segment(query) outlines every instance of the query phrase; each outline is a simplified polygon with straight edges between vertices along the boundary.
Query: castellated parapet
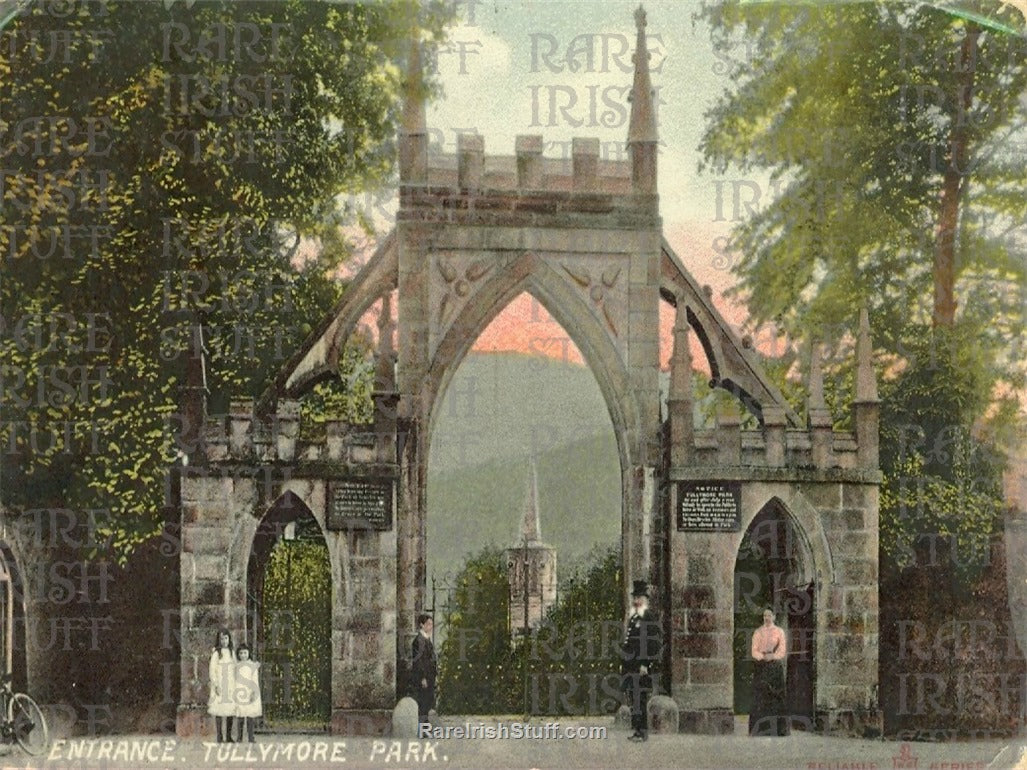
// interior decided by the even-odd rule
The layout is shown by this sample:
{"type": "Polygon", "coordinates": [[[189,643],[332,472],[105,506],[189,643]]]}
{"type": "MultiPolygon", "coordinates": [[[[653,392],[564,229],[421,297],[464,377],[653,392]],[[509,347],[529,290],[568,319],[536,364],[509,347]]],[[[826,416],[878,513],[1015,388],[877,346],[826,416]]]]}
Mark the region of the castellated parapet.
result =
{"type": "Polygon", "coordinates": [[[356,424],[342,420],[325,420],[315,439],[301,439],[300,401],[282,399],[278,402],[276,412],[261,419],[255,418],[253,401],[233,401],[229,414],[207,418],[205,437],[206,456],[209,463],[284,463],[302,465],[327,463],[359,466],[378,463],[389,465],[396,462],[395,427],[381,420],[368,424],[356,424]]]}
{"type": "Polygon", "coordinates": [[[471,190],[575,191],[624,195],[632,193],[631,162],[627,159],[605,159],[600,157],[600,142],[598,138],[573,138],[563,149],[563,157],[545,157],[543,135],[519,135],[515,140],[515,155],[486,155],[483,136],[463,134],[458,137],[457,154],[430,155],[426,184],[430,187],[464,188],[471,190]]]}

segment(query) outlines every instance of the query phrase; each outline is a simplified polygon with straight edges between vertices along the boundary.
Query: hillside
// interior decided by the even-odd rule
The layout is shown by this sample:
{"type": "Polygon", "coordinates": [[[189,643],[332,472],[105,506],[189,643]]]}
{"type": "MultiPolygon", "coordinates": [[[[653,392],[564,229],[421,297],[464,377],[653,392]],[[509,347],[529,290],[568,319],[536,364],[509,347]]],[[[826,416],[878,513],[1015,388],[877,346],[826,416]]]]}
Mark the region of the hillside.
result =
{"type": "Polygon", "coordinates": [[[599,388],[589,369],[560,361],[514,353],[471,353],[457,371],[442,404],[433,437],[428,473],[427,501],[428,579],[457,571],[467,555],[490,543],[503,547],[517,542],[522,507],[527,493],[529,458],[534,452],[538,471],[542,539],[558,549],[559,572],[563,574],[595,545],[619,541],[621,508],[620,469],[612,426],[599,388]]]}
{"type": "Polygon", "coordinates": [[[612,437],[612,425],[605,402],[591,371],[579,365],[543,357],[517,353],[470,353],[455,373],[437,413],[430,450],[430,472],[446,472],[501,459],[515,459],[576,442],[585,437],[606,433],[612,437]]]}

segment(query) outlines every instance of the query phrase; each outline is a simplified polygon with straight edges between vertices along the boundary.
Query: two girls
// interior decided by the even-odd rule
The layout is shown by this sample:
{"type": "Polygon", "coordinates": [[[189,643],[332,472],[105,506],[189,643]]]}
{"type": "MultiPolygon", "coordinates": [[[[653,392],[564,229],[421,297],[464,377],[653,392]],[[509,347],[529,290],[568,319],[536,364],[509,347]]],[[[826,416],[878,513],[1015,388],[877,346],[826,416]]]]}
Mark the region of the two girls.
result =
{"type": "Polygon", "coordinates": [[[223,629],[218,632],[216,644],[212,652],[209,667],[210,691],[208,701],[208,713],[215,718],[217,743],[233,743],[233,718],[239,716],[239,743],[245,726],[249,743],[254,741],[254,720],[262,715],[262,703],[259,681],[259,663],[250,659],[250,648],[243,643],[235,654],[230,633],[223,629]]]}

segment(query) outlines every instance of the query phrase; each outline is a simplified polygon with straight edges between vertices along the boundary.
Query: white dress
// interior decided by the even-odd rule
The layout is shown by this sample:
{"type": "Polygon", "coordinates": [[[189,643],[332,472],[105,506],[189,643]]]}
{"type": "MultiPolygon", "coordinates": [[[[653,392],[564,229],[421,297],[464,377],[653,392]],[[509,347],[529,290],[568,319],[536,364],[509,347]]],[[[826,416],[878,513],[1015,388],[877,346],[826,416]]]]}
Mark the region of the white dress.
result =
{"type": "Polygon", "coordinates": [[[236,708],[234,696],[236,688],[235,679],[235,661],[232,651],[226,648],[213,650],[209,666],[209,678],[210,690],[208,700],[208,713],[213,716],[220,717],[234,716],[236,708]]]}
{"type": "Polygon", "coordinates": [[[236,662],[235,679],[235,688],[236,716],[254,718],[262,715],[262,703],[259,678],[260,672],[260,663],[250,660],[236,662]]]}

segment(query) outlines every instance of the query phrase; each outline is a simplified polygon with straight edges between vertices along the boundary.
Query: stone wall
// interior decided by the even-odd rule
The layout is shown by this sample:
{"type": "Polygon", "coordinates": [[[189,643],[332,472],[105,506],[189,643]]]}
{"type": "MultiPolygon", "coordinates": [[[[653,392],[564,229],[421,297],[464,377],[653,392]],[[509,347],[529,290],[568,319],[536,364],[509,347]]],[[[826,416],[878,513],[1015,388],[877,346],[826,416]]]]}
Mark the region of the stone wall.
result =
{"type": "Polygon", "coordinates": [[[841,483],[822,485],[801,485],[803,495],[814,502],[823,526],[833,568],[830,583],[823,585],[819,602],[823,615],[818,630],[816,721],[819,730],[859,735],[868,730],[881,729],[881,717],[877,695],[879,622],[878,565],[879,490],[876,484],[841,483]]]}

